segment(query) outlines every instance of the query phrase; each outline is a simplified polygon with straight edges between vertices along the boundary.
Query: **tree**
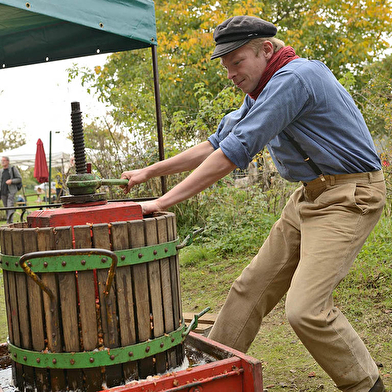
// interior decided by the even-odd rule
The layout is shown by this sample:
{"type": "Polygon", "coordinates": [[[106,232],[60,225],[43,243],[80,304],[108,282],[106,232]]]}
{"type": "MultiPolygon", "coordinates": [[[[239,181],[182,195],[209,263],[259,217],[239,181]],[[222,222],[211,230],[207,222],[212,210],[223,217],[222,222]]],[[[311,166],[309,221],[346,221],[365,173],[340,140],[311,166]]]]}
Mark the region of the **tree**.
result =
{"type": "MultiPolygon", "coordinates": [[[[194,86],[202,81],[210,97],[217,97],[221,90],[233,85],[226,78],[225,71],[218,60],[209,61],[214,47],[212,33],[215,27],[230,16],[246,14],[258,16],[271,21],[279,27],[277,37],[294,47],[300,56],[324,61],[339,78],[351,71],[355,76],[360,74],[364,66],[377,60],[388,46],[386,38],[391,36],[392,16],[390,0],[350,0],[343,2],[336,0],[306,0],[299,2],[288,0],[250,0],[246,2],[235,0],[224,0],[213,3],[202,0],[179,1],[173,0],[156,0],[156,7],[161,100],[167,155],[199,140],[201,134],[196,126],[201,126],[200,97],[194,91],[194,86]],[[181,131],[179,124],[185,126],[181,131]]],[[[112,108],[111,114],[116,125],[128,130],[134,138],[137,134],[146,144],[143,148],[148,152],[155,137],[156,125],[150,49],[116,53],[110,56],[104,66],[89,70],[72,69],[69,78],[81,77],[82,83],[112,108]]],[[[214,130],[219,121],[218,116],[214,116],[212,123],[209,118],[208,131],[214,130]]],[[[243,94],[237,91],[236,95],[242,100],[243,94]]],[[[231,108],[230,103],[226,103],[224,108],[231,108]]],[[[356,77],[356,84],[362,80],[356,77]]]]}
{"type": "Polygon", "coordinates": [[[2,133],[2,137],[0,141],[0,152],[11,150],[17,148],[26,144],[25,134],[18,131],[6,130],[2,130],[1,133],[2,133]]]}

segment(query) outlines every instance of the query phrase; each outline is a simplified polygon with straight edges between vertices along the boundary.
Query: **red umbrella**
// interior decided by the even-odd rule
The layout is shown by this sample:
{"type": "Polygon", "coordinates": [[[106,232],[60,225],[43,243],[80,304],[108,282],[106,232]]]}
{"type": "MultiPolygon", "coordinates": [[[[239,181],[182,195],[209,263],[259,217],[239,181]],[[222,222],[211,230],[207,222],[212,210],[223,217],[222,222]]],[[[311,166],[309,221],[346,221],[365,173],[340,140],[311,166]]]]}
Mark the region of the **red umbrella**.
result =
{"type": "Polygon", "coordinates": [[[37,142],[37,147],[35,159],[34,176],[40,184],[48,181],[49,175],[47,163],[43,145],[43,142],[39,138],[37,142]]]}

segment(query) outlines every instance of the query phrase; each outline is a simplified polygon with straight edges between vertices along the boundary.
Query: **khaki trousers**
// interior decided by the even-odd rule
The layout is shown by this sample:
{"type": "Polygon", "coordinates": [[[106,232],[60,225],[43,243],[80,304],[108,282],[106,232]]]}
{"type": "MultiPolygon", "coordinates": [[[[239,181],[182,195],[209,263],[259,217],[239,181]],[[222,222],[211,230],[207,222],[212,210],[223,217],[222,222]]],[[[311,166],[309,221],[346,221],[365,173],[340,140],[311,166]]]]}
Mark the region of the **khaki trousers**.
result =
{"type": "Polygon", "coordinates": [[[362,341],[343,314],[333,304],[332,292],[347,273],[365,241],[379,219],[385,202],[385,185],[382,171],[378,172],[325,176],[325,181],[318,179],[305,183],[294,192],[284,209],[280,218],[272,228],[270,234],[257,255],[233,284],[223,307],[209,336],[212,339],[244,352],[248,350],[260,327],[263,317],[267,315],[287,292],[286,313],[289,323],[310,353],[342,391],[368,392],[379,377],[378,369],[362,341]]]}

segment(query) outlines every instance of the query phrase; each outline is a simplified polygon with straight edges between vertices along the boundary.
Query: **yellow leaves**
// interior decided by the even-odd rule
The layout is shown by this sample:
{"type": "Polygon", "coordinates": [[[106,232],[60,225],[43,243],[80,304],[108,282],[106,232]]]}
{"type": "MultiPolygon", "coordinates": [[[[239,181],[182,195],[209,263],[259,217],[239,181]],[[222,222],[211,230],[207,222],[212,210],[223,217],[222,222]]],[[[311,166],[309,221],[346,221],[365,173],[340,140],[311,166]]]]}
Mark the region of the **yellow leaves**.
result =
{"type": "Polygon", "coordinates": [[[101,72],[101,66],[95,66],[94,69],[95,72],[98,76],[101,72]]]}

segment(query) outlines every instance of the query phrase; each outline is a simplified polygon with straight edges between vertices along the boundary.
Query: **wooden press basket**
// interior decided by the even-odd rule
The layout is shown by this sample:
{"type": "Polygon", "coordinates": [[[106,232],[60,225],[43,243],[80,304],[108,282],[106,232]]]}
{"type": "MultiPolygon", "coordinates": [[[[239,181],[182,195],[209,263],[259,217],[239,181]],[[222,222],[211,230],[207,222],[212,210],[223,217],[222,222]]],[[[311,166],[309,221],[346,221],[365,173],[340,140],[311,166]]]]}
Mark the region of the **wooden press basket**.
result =
{"type": "Polygon", "coordinates": [[[163,213],[150,218],[130,221],[69,227],[30,228],[24,223],[0,227],[1,251],[9,340],[9,348],[13,364],[13,376],[15,385],[22,391],[73,390],[96,391],[163,372],[182,363],[184,355],[182,345],[185,327],[182,322],[176,225],[174,213],[163,213]]]}

